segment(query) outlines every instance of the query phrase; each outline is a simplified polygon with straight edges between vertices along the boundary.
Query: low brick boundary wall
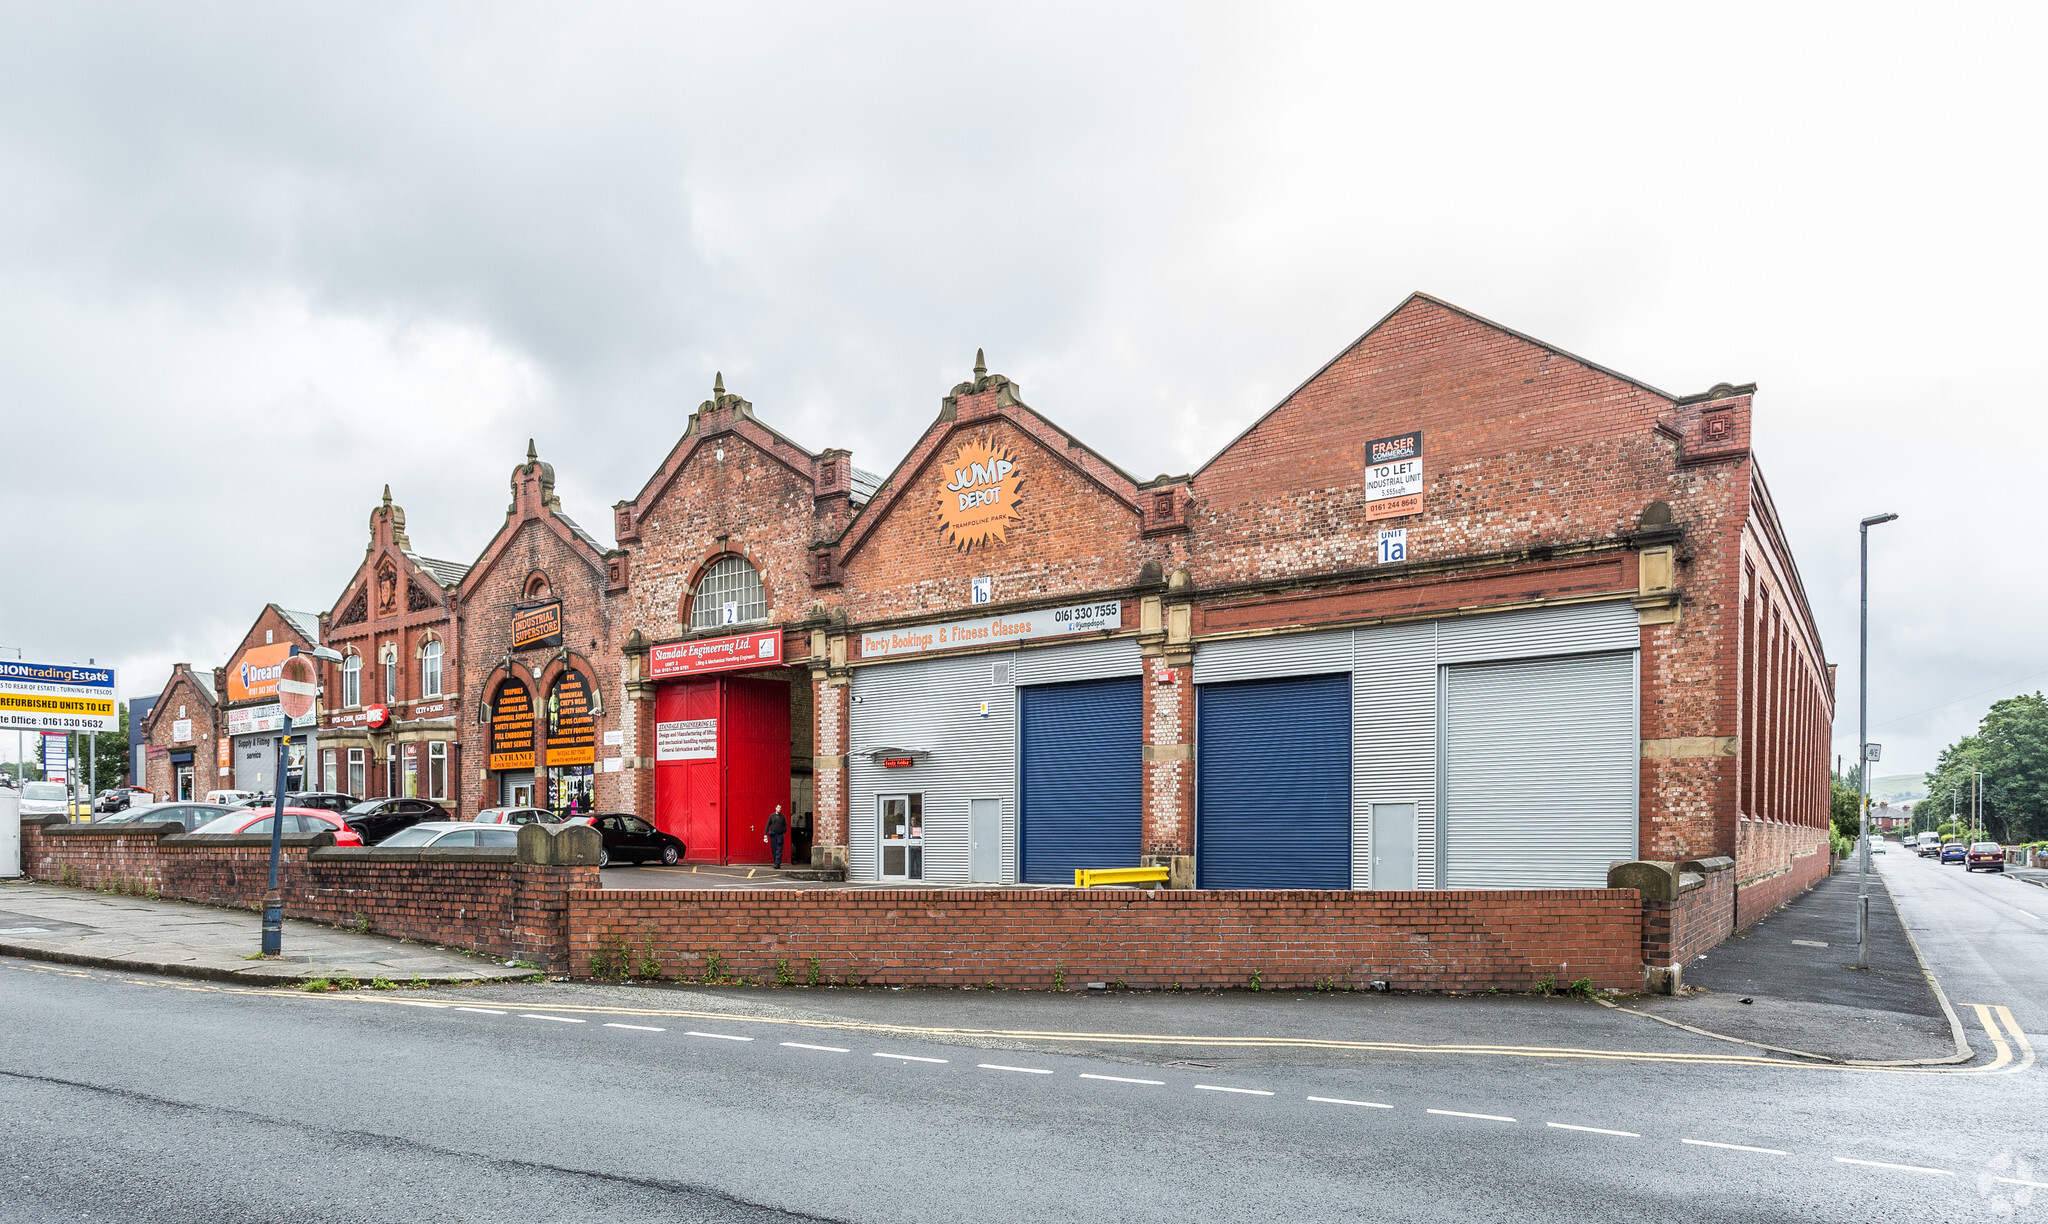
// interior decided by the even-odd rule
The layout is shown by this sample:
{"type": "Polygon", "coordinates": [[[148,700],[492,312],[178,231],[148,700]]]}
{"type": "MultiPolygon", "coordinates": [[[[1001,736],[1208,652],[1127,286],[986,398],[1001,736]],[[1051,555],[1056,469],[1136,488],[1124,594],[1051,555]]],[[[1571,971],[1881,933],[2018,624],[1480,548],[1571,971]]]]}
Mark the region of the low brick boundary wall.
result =
{"type": "Polygon", "coordinates": [[[1630,992],[1641,991],[1641,907],[1635,890],[1623,889],[1375,892],[1345,891],[809,890],[630,891],[577,888],[568,892],[570,974],[591,977],[593,954],[603,963],[624,951],[636,967],[650,948],[664,978],[701,978],[713,953],[729,976],[775,981],[779,966],[802,982],[816,957],[821,979],[895,985],[1078,989],[1086,981],[1121,981],[1132,987],[1246,987],[1255,972],[1265,988],[1362,987],[1377,979],[1403,991],[1527,990],[1547,976],[1630,992]]]}
{"type": "MultiPolygon", "coordinates": [[[[363,921],[376,933],[533,962],[557,973],[567,971],[566,896],[571,888],[597,888],[597,866],[532,862],[524,833],[520,850],[337,848],[330,834],[284,837],[280,862],[280,888],[287,916],[338,925],[363,921]]],[[[259,909],[268,886],[269,837],[189,837],[166,825],[105,826],[23,823],[23,870],[38,879],[247,910],[259,909]]]]}
{"type": "Polygon", "coordinates": [[[1746,929],[1765,916],[1809,889],[1828,875],[1830,868],[1829,837],[1826,829],[1761,820],[1742,820],[1738,832],[1736,860],[1738,865],[1735,901],[1735,928],[1746,929]]]}

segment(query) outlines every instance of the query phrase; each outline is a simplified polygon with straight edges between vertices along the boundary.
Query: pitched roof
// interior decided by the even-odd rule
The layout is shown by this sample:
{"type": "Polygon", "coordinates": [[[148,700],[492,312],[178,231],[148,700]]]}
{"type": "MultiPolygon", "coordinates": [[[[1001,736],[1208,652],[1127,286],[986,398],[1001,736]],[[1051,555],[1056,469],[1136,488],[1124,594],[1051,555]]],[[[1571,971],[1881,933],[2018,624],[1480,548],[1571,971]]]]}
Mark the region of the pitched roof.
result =
{"type": "Polygon", "coordinates": [[[315,614],[279,608],[277,609],[307,641],[314,645],[320,644],[318,619],[315,614]]]}
{"type": "Polygon", "coordinates": [[[471,567],[467,564],[425,557],[408,551],[404,554],[444,588],[458,585],[471,567]]]}
{"type": "Polygon", "coordinates": [[[575,536],[597,553],[602,554],[607,551],[594,537],[558,508],[554,512],[555,517],[570,529],[575,536]]]}
{"type": "Polygon", "coordinates": [[[210,700],[218,701],[218,695],[213,684],[213,675],[210,670],[195,668],[186,669],[197,685],[203,689],[210,700]]]}
{"type": "Polygon", "coordinates": [[[884,477],[861,468],[850,466],[851,501],[856,505],[863,505],[872,500],[882,484],[884,477]]]}

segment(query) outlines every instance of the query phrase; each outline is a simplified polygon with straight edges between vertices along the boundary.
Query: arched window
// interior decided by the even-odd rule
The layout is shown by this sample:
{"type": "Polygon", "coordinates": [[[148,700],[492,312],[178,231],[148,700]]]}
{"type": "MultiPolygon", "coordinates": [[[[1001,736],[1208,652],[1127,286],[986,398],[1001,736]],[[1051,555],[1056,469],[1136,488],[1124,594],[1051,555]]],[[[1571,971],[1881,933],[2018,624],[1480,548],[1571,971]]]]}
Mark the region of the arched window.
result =
{"type": "Polygon", "coordinates": [[[532,599],[547,598],[551,593],[551,586],[545,574],[541,573],[535,573],[529,579],[526,585],[525,594],[526,598],[532,599]]]}
{"type": "Polygon", "coordinates": [[[388,642],[382,649],[381,656],[384,683],[383,700],[388,703],[394,703],[399,700],[398,683],[397,648],[388,642]]]}
{"type": "Polygon", "coordinates": [[[725,556],[710,566],[697,584],[692,601],[689,628],[693,630],[743,624],[766,619],[767,611],[764,589],[756,569],[741,556],[725,556]]]}
{"type": "Polygon", "coordinates": [[[361,677],[363,661],[359,654],[351,652],[344,660],[342,668],[342,707],[353,708],[361,705],[361,677]]]}
{"type": "Polygon", "coordinates": [[[422,697],[438,697],[443,693],[442,666],[443,644],[437,639],[430,638],[420,646],[420,688],[422,697]]]}

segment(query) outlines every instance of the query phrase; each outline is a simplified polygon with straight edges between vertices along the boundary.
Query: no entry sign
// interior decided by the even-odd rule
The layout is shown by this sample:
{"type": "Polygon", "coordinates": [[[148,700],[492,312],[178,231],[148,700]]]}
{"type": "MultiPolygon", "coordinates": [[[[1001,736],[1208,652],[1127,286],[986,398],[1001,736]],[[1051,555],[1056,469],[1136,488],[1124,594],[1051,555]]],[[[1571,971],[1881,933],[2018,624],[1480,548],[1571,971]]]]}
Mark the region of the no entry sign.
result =
{"type": "Polygon", "coordinates": [[[277,684],[279,701],[285,715],[294,722],[311,717],[318,691],[315,669],[310,658],[304,655],[293,655],[284,660],[277,684]]]}

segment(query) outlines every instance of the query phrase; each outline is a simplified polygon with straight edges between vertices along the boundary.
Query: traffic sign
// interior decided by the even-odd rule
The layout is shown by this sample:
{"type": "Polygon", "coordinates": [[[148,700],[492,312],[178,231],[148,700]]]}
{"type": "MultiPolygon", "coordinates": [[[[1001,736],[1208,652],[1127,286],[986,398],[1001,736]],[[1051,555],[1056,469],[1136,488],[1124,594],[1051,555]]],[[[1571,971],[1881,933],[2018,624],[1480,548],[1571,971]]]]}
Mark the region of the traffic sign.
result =
{"type": "Polygon", "coordinates": [[[303,655],[291,655],[283,662],[277,685],[279,700],[286,717],[296,722],[309,717],[313,712],[318,689],[315,669],[310,658],[303,655]]]}

